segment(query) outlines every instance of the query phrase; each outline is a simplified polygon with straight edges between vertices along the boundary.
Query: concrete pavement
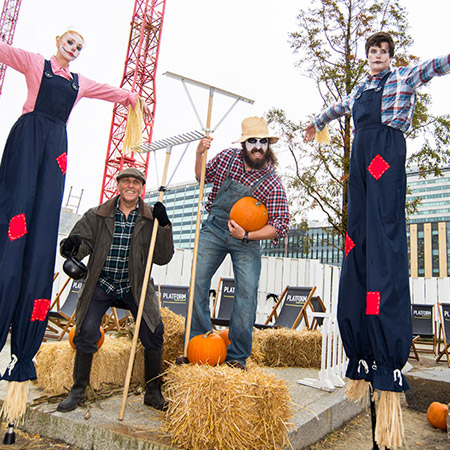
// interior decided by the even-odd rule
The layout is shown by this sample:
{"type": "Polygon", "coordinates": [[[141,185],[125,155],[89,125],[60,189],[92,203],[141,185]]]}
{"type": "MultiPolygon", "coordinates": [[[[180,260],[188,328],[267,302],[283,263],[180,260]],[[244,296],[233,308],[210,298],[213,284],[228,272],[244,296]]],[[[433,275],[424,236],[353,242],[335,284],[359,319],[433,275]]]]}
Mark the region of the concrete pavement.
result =
{"type": "MultiPolygon", "coordinates": [[[[60,413],[56,411],[56,404],[45,403],[35,407],[28,407],[24,423],[21,428],[31,433],[62,440],[83,449],[134,450],[165,450],[177,448],[171,445],[169,438],[161,431],[162,417],[160,413],[143,405],[143,395],[129,397],[123,422],[118,420],[121,401],[121,395],[99,401],[84,408],[80,407],[70,413],[60,413]]],[[[289,436],[292,446],[296,450],[300,450],[314,443],[361,412],[361,407],[347,401],[344,396],[344,389],[339,388],[332,392],[325,391],[298,384],[298,379],[318,377],[318,370],[297,368],[267,368],[268,371],[285,380],[289,387],[292,400],[297,406],[297,411],[293,419],[295,429],[290,431],[289,436]]],[[[437,367],[429,368],[418,367],[417,371],[436,377],[435,371],[439,369],[439,378],[450,383],[450,371],[444,363],[437,367]]],[[[8,344],[0,355],[0,369],[4,370],[9,361],[9,348],[8,344]]],[[[29,401],[41,396],[42,392],[33,385],[30,390],[29,401]]],[[[5,398],[6,382],[0,382],[0,399],[5,398]]]]}

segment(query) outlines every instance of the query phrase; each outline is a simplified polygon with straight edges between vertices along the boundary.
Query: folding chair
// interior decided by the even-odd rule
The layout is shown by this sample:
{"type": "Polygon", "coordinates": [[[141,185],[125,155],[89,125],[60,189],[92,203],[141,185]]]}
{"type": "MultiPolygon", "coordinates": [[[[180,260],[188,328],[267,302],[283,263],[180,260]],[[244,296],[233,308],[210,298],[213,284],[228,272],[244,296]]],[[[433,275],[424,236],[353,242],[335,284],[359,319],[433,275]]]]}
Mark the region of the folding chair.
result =
{"type": "Polygon", "coordinates": [[[189,286],[165,285],[160,284],[158,288],[159,300],[161,307],[165,307],[171,310],[171,311],[184,317],[186,317],[187,313],[187,303],[189,296],[189,286]]]}
{"type": "Polygon", "coordinates": [[[415,354],[409,356],[411,358],[419,360],[419,352],[436,354],[436,337],[435,328],[434,309],[434,305],[428,304],[411,304],[412,322],[412,330],[413,338],[411,347],[411,351],[415,354]],[[432,349],[423,348],[423,346],[432,346],[432,349]],[[420,347],[416,346],[420,343],[420,347]]]}
{"type": "MultiPolygon", "coordinates": [[[[320,296],[312,296],[311,299],[309,306],[311,307],[312,312],[324,313],[326,312],[326,308],[320,296]]],[[[309,330],[315,330],[319,327],[322,326],[324,319],[323,317],[314,317],[314,314],[313,317],[311,321],[307,320],[310,322],[309,330]]]]}
{"type": "Polygon", "coordinates": [[[229,323],[233,307],[235,291],[235,280],[232,278],[220,278],[213,305],[213,311],[211,321],[213,325],[225,326],[229,326],[229,323]]]}
{"type": "Polygon", "coordinates": [[[449,353],[450,341],[450,303],[438,303],[438,308],[440,320],[439,324],[438,347],[438,356],[436,360],[438,363],[445,354],[447,361],[448,366],[450,369],[450,357],[449,353]],[[440,348],[441,342],[441,338],[443,342],[443,349],[440,348]]]}
{"type": "Polygon", "coordinates": [[[127,321],[129,315],[129,311],[119,308],[113,307],[108,309],[102,319],[102,327],[105,333],[110,331],[119,332],[127,321]]]}
{"type": "Polygon", "coordinates": [[[302,319],[304,319],[306,327],[310,328],[306,311],[309,306],[311,309],[311,300],[316,289],[316,286],[310,287],[297,287],[288,285],[281,294],[276,304],[267,318],[264,324],[255,324],[254,326],[261,329],[270,328],[283,328],[296,329],[300,323],[302,319]],[[270,324],[271,318],[275,318],[274,324],[270,324]],[[278,313],[278,308],[280,309],[278,313]]]}
{"type": "MultiPolygon", "coordinates": [[[[50,311],[48,321],[50,324],[47,328],[51,330],[54,334],[45,334],[45,338],[52,338],[60,341],[63,337],[65,333],[69,331],[70,327],[75,324],[74,319],[75,311],[79,292],[81,288],[83,281],[73,280],[71,288],[67,298],[62,307],[54,311],[50,311]]],[[[60,293],[64,290],[71,278],[68,278],[59,294],[54,300],[53,304],[59,304],[60,293]]]]}

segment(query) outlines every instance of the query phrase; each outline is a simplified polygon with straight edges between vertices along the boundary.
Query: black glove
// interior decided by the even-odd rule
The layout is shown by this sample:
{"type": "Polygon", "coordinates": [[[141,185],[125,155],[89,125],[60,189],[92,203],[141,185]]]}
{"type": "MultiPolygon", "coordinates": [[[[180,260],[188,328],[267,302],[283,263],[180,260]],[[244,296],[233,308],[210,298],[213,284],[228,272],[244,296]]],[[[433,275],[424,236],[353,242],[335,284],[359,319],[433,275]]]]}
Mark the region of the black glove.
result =
{"type": "Polygon", "coordinates": [[[81,238],[79,235],[75,234],[74,235],[70,235],[65,239],[61,242],[61,244],[60,251],[62,256],[67,258],[76,254],[77,253],[82,242],[81,238]]]}
{"type": "Polygon", "coordinates": [[[160,202],[159,201],[154,204],[153,210],[153,214],[156,219],[158,219],[159,225],[163,227],[167,225],[172,224],[171,223],[167,215],[165,206],[160,202]]]}

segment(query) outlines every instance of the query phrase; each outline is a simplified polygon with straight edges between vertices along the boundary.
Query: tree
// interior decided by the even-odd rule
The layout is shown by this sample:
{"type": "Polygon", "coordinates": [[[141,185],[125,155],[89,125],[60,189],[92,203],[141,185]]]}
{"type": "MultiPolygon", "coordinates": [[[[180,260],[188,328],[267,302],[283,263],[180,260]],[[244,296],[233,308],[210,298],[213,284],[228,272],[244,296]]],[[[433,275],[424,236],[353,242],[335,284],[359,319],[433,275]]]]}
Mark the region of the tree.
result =
{"type": "MultiPolygon", "coordinates": [[[[364,45],[367,37],[377,31],[390,32],[396,44],[393,66],[403,66],[419,62],[418,58],[407,52],[413,41],[408,33],[407,13],[397,0],[312,0],[312,6],[301,10],[298,16],[298,30],[290,34],[290,44],[297,58],[296,64],[304,75],[314,80],[325,107],[349,94],[357,84],[361,82],[367,73],[364,45]]],[[[334,231],[344,237],[346,230],[348,195],[348,181],[352,132],[352,124],[349,116],[334,121],[330,128],[331,145],[308,145],[304,143],[301,131],[306,124],[290,121],[282,109],[273,108],[267,114],[267,120],[282,135],[294,161],[293,169],[288,175],[288,188],[292,204],[299,205],[298,214],[301,208],[319,208],[326,216],[334,231]]],[[[422,136],[423,144],[419,150],[409,156],[408,165],[417,165],[424,176],[428,173],[440,174],[440,165],[449,163],[450,155],[448,147],[450,140],[450,116],[434,116],[429,111],[431,96],[421,91],[417,97],[417,103],[412,125],[406,137],[414,139],[422,136]]],[[[416,208],[416,203],[409,205],[410,210],[416,208]]]]}

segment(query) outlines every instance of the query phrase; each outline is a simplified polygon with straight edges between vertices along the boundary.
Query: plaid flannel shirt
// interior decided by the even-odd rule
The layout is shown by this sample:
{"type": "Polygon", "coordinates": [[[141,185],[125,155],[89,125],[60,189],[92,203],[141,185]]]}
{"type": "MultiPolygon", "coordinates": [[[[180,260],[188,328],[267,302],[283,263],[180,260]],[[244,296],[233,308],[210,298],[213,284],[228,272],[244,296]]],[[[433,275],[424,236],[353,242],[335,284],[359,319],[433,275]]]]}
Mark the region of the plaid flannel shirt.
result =
{"type": "MultiPolygon", "coordinates": [[[[281,237],[286,236],[289,230],[289,209],[286,194],[280,178],[275,173],[261,183],[252,195],[267,206],[269,218],[267,223],[276,229],[276,237],[271,241],[276,245],[281,237]]],[[[227,168],[235,150],[233,147],[222,151],[208,162],[206,168],[205,183],[214,183],[205,206],[206,210],[210,211],[212,203],[226,177],[227,168]]],[[[262,169],[256,169],[245,172],[242,151],[238,151],[232,163],[229,175],[231,179],[249,187],[263,176],[274,169],[271,161],[262,169]]]]}
{"type": "Polygon", "coordinates": [[[122,298],[126,293],[130,292],[131,288],[129,279],[128,268],[130,244],[138,212],[139,202],[134,210],[129,213],[128,219],[119,207],[120,199],[119,197],[116,206],[113,239],[108,255],[106,259],[99,278],[99,282],[101,286],[106,293],[111,294],[115,292],[118,299],[122,298]]]}
{"type": "MultiPolygon", "coordinates": [[[[450,54],[423,62],[417,66],[394,68],[388,77],[382,94],[381,117],[381,123],[406,133],[411,124],[416,101],[416,89],[428,82],[435,76],[447,75],[450,71],[450,54]]],[[[387,69],[373,77],[369,75],[365,81],[354,88],[349,95],[336,102],[316,116],[313,121],[316,130],[322,130],[328,122],[345,115],[351,114],[356,96],[361,88],[361,92],[368,89],[375,89],[380,80],[391,70],[387,69]]]]}

